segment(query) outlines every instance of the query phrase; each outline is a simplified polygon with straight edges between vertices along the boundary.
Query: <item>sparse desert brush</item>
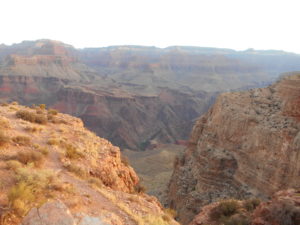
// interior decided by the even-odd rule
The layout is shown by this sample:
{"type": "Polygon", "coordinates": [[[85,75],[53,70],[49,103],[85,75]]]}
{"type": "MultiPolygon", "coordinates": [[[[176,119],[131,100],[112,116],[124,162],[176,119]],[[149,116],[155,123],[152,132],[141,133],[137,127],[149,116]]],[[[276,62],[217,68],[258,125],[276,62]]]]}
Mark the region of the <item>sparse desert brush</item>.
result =
{"type": "Polygon", "coordinates": [[[5,103],[1,103],[1,106],[5,107],[9,105],[10,104],[3,102],[5,103]]]}
{"type": "Polygon", "coordinates": [[[77,159],[82,158],[84,157],[83,153],[78,151],[73,145],[69,144],[65,144],[65,156],[70,159],[77,159]]]}
{"type": "Polygon", "coordinates": [[[57,115],[58,113],[58,111],[54,109],[49,109],[48,112],[48,114],[53,115],[57,115]]]}
{"type": "Polygon", "coordinates": [[[20,162],[26,165],[32,163],[33,163],[35,167],[39,167],[43,164],[44,160],[43,154],[39,152],[31,151],[27,151],[25,152],[20,152],[16,155],[16,159],[20,162]]]}
{"type": "Polygon", "coordinates": [[[102,188],[104,186],[101,180],[93,177],[92,177],[88,179],[88,181],[91,185],[95,185],[97,187],[102,188]]]}
{"type": "Polygon", "coordinates": [[[177,212],[173,209],[169,208],[165,208],[164,210],[165,214],[166,214],[172,218],[175,218],[177,216],[177,212]]]}
{"type": "Polygon", "coordinates": [[[3,131],[0,131],[0,146],[2,146],[6,144],[10,141],[10,138],[6,135],[5,134],[3,131]]]}
{"type": "Polygon", "coordinates": [[[25,136],[17,136],[12,138],[13,142],[17,143],[18,144],[23,146],[30,145],[31,141],[29,137],[25,136]]]}
{"type": "Polygon", "coordinates": [[[36,188],[42,189],[46,189],[53,183],[57,182],[56,175],[53,171],[49,170],[35,169],[24,167],[22,168],[17,169],[17,173],[16,177],[18,182],[23,182],[36,188]]]}
{"type": "Polygon", "coordinates": [[[10,209],[14,211],[18,216],[23,216],[29,211],[31,203],[35,201],[35,197],[33,188],[25,182],[21,182],[12,187],[8,194],[9,205],[10,209]]]}
{"type": "Polygon", "coordinates": [[[40,109],[45,110],[46,109],[46,105],[44,104],[40,104],[39,107],[40,109]]]}
{"type": "Polygon", "coordinates": [[[42,128],[41,127],[31,126],[26,126],[24,129],[25,131],[33,133],[40,132],[42,131],[42,128]]]}
{"type": "Polygon", "coordinates": [[[19,161],[15,160],[10,160],[6,162],[7,166],[7,169],[11,169],[11,170],[15,171],[19,168],[23,166],[22,165],[19,161]]]}
{"type": "Polygon", "coordinates": [[[9,107],[10,111],[17,111],[19,109],[17,107],[11,106],[9,107]]]}
{"type": "Polygon", "coordinates": [[[12,104],[10,105],[18,105],[20,104],[16,101],[14,101],[10,103],[12,104]]]}
{"type": "Polygon", "coordinates": [[[44,115],[39,115],[41,114],[35,116],[35,123],[42,124],[47,124],[47,117],[44,115]]]}
{"type": "Polygon", "coordinates": [[[215,220],[218,220],[222,218],[226,218],[231,216],[237,213],[240,206],[237,200],[231,199],[229,200],[224,200],[219,203],[215,208],[211,210],[210,215],[211,218],[215,220]]]}
{"type": "Polygon", "coordinates": [[[143,224],[152,225],[169,225],[168,221],[166,221],[161,217],[157,215],[148,215],[143,218],[144,222],[143,224]]]}
{"type": "Polygon", "coordinates": [[[32,208],[33,204],[37,204],[45,199],[46,194],[51,188],[51,184],[56,181],[54,175],[52,171],[44,170],[40,170],[36,171],[28,168],[18,168],[17,171],[17,184],[13,186],[10,190],[8,194],[9,206],[14,213],[19,216],[23,216],[32,208]]]}
{"type": "Polygon", "coordinates": [[[41,124],[45,124],[47,123],[47,119],[45,115],[39,114],[37,114],[33,112],[25,110],[20,110],[18,111],[17,111],[16,115],[17,117],[30,122],[35,123],[41,124]]]}
{"type": "Polygon", "coordinates": [[[296,225],[300,224],[300,209],[299,205],[288,199],[279,199],[275,204],[271,204],[267,209],[261,212],[260,216],[263,220],[264,221],[268,221],[270,225],[271,224],[290,225],[296,225]]]}
{"type": "Polygon", "coordinates": [[[254,198],[252,199],[248,199],[243,202],[243,207],[248,211],[252,211],[261,203],[260,199],[254,198]]]}
{"type": "Polygon", "coordinates": [[[34,149],[38,151],[44,155],[47,156],[49,153],[49,149],[47,147],[39,145],[40,144],[33,144],[34,149]]]}
{"type": "Polygon", "coordinates": [[[8,120],[5,118],[1,116],[0,117],[0,128],[9,129],[10,127],[10,125],[9,120],[8,120]]]}
{"type": "Polygon", "coordinates": [[[48,145],[59,145],[60,144],[60,140],[59,140],[55,138],[50,138],[47,142],[48,145]]]}
{"type": "Polygon", "coordinates": [[[36,114],[44,114],[44,111],[42,109],[38,108],[36,110],[36,114]]]}
{"type": "Polygon", "coordinates": [[[247,218],[247,217],[243,215],[242,215],[239,214],[235,215],[231,217],[227,218],[228,217],[223,217],[221,220],[221,222],[225,225],[250,225],[251,221],[250,223],[250,218],[247,218]]]}
{"type": "Polygon", "coordinates": [[[70,163],[68,164],[64,164],[64,166],[68,171],[73,173],[78,176],[78,177],[83,178],[87,177],[87,174],[85,170],[78,166],[70,163]]]}

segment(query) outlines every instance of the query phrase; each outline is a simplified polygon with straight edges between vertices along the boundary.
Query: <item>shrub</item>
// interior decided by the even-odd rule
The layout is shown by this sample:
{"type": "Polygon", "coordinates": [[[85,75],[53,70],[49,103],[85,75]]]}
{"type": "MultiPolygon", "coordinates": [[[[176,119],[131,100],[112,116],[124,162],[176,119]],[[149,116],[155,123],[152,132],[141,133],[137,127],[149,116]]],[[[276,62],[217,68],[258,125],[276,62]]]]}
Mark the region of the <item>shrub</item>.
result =
{"type": "Polygon", "coordinates": [[[30,122],[35,122],[35,115],[36,117],[35,113],[33,113],[29,111],[24,110],[21,110],[17,111],[16,115],[17,117],[30,122]]]}
{"type": "Polygon", "coordinates": [[[36,115],[35,118],[35,123],[42,124],[47,124],[47,117],[44,115],[36,115]]]}
{"type": "Polygon", "coordinates": [[[229,218],[227,218],[223,219],[223,224],[226,225],[249,225],[251,223],[249,218],[244,217],[246,216],[237,215],[229,218]]]}
{"type": "Polygon", "coordinates": [[[300,207],[297,207],[293,202],[286,199],[284,199],[273,204],[266,210],[264,210],[260,216],[264,220],[270,223],[270,224],[291,225],[296,225],[300,224],[300,207]]]}
{"type": "Polygon", "coordinates": [[[22,216],[23,216],[29,211],[30,207],[30,203],[34,202],[35,198],[34,192],[31,186],[30,186],[24,182],[21,182],[12,187],[8,194],[8,197],[10,208],[15,211],[17,215],[22,216]]]}
{"type": "Polygon", "coordinates": [[[49,109],[48,112],[48,114],[53,115],[57,115],[58,113],[58,111],[54,109],[49,109]]]}
{"type": "Polygon", "coordinates": [[[102,188],[103,186],[103,184],[101,180],[93,177],[92,177],[90,178],[89,178],[88,182],[93,185],[98,186],[96,187],[102,188]]]}
{"type": "Polygon", "coordinates": [[[239,205],[237,201],[235,200],[225,200],[221,202],[220,202],[218,206],[211,210],[210,215],[211,219],[218,220],[221,218],[225,217],[229,217],[233,215],[238,212],[239,206],[239,205]]]}
{"type": "Polygon", "coordinates": [[[17,111],[16,115],[17,117],[30,122],[41,124],[45,124],[47,123],[47,119],[45,115],[38,114],[25,110],[21,110],[17,111]]]}
{"type": "Polygon", "coordinates": [[[31,141],[29,137],[25,136],[17,136],[12,138],[13,142],[17,143],[17,144],[25,146],[30,144],[31,141]]]}
{"type": "Polygon", "coordinates": [[[7,165],[7,169],[10,169],[15,171],[19,168],[23,166],[22,165],[19,161],[15,160],[10,160],[6,162],[7,165]]]}
{"type": "Polygon", "coordinates": [[[38,152],[34,152],[30,151],[31,152],[19,152],[16,157],[18,161],[22,163],[28,165],[26,164],[33,163],[35,167],[40,167],[42,164],[44,160],[42,153],[38,152]]]}
{"type": "Polygon", "coordinates": [[[40,146],[39,144],[34,144],[33,147],[38,151],[44,155],[47,156],[49,153],[49,151],[47,147],[40,146]]]}
{"type": "Polygon", "coordinates": [[[83,178],[87,177],[87,173],[80,167],[73,164],[65,164],[64,166],[68,171],[73,173],[79,177],[83,178]]]}
{"type": "Polygon", "coordinates": [[[42,109],[38,108],[36,110],[36,114],[44,114],[44,111],[42,109]]]}
{"type": "Polygon", "coordinates": [[[39,107],[40,109],[45,110],[46,109],[46,105],[44,104],[40,104],[39,107]]]}
{"type": "Polygon", "coordinates": [[[253,199],[249,199],[244,201],[243,206],[246,210],[247,208],[247,211],[253,211],[260,203],[261,202],[260,199],[255,198],[253,199]]]}
{"type": "Polygon", "coordinates": [[[59,145],[59,143],[60,143],[58,139],[56,139],[52,138],[48,140],[47,143],[49,145],[59,145]]]}
{"type": "Polygon", "coordinates": [[[65,146],[66,152],[65,151],[65,156],[70,159],[78,159],[83,157],[83,154],[77,150],[74,146],[70,144],[66,144],[65,146]]]}
{"type": "Polygon", "coordinates": [[[10,124],[8,120],[6,118],[2,117],[0,117],[0,127],[3,128],[8,128],[6,129],[10,128],[10,124]]]}
{"type": "Polygon", "coordinates": [[[35,126],[30,127],[32,126],[28,126],[24,128],[25,130],[25,131],[33,133],[38,132],[39,132],[43,129],[42,128],[38,127],[33,127],[35,126]]]}
{"type": "Polygon", "coordinates": [[[46,170],[42,170],[36,171],[26,168],[18,168],[17,171],[17,184],[11,188],[8,193],[8,197],[10,209],[14,211],[18,216],[23,216],[32,208],[33,204],[38,204],[42,202],[45,198],[48,189],[49,191],[52,185],[55,181],[55,175],[50,171],[46,170]]]}
{"type": "Polygon", "coordinates": [[[0,146],[2,146],[6,144],[10,141],[10,138],[7,136],[1,131],[0,132],[0,146]]]}

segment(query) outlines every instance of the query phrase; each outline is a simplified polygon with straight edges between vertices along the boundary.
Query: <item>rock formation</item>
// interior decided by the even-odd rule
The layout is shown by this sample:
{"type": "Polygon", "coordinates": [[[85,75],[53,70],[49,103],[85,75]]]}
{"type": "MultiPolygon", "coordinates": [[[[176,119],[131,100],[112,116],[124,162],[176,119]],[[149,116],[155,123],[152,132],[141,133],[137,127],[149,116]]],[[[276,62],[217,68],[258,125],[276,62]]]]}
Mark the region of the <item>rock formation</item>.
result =
{"type": "Polygon", "coordinates": [[[249,91],[241,92],[225,93],[220,95],[211,109],[203,116],[199,118],[194,127],[191,136],[189,146],[186,150],[184,156],[177,160],[172,178],[169,187],[169,194],[170,206],[177,210],[180,221],[186,224],[200,211],[201,207],[215,201],[225,198],[244,198],[252,196],[269,197],[276,191],[288,188],[300,188],[300,79],[300,75],[296,73],[289,76],[282,77],[277,83],[266,88],[253,89],[249,91]]]}
{"type": "Polygon", "coordinates": [[[0,201],[0,225],[15,225],[70,224],[83,225],[106,224],[113,225],[178,224],[163,208],[155,197],[144,194],[139,183],[139,179],[134,171],[122,158],[119,148],[114,146],[108,141],[97,136],[85,128],[80,119],[60,113],[52,109],[47,110],[44,105],[32,107],[24,107],[15,102],[11,104],[1,104],[0,109],[0,182],[1,186],[0,201]]]}
{"type": "Polygon", "coordinates": [[[201,211],[193,220],[189,225],[204,225],[208,224],[217,225],[224,224],[223,220],[229,224],[238,224],[261,225],[271,225],[275,224],[281,225],[285,224],[296,225],[300,224],[300,200],[299,191],[291,189],[284,191],[279,191],[273,195],[271,200],[265,202],[261,202],[257,199],[252,199],[241,201],[233,200],[229,200],[221,202],[216,202],[209,205],[203,207],[201,211]],[[230,213],[224,208],[220,211],[220,205],[224,205],[229,203],[236,206],[231,208],[233,209],[230,213]],[[217,214],[221,214],[223,213],[228,214],[232,214],[225,216],[221,217],[217,214]]]}

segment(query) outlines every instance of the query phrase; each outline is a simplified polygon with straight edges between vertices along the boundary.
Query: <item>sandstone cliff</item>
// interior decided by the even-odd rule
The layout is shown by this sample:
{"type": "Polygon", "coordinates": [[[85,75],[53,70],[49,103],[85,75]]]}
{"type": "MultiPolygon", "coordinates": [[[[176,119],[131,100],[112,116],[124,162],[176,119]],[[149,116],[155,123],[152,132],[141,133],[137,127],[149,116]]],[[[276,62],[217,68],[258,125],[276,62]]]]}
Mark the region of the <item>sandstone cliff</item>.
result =
{"type": "Polygon", "coordinates": [[[177,160],[169,188],[170,205],[178,210],[180,220],[185,224],[196,214],[200,211],[201,207],[219,199],[231,197],[236,198],[243,198],[251,196],[269,197],[276,191],[291,187],[296,188],[300,187],[300,97],[300,74],[293,74],[283,78],[272,86],[265,88],[259,88],[244,92],[226,93],[220,95],[211,109],[203,116],[199,118],[194,127],[191,136],[189,146],[186,150],[184,156],[177,160]]]}
{"type": "Polygon", "coordinates": [[[177,224],[166,210],[165,211],[156,198],[147,195],[143,193],[137,176],[133,169],[122,158],[119,148],[114,146],[108,141],[97,136],[93,133],[85,129],[81,120],[58,112],[52,109],[47,110],[44,105],[28,108],[15,103],[9,104],[1,104],[0,109],[0,186],[1,190],[0,197],[0,225],[17,225],[22,221],[21,225],[52,224],[61,225],[71,224],[89,225],[98,224],[128,225],[165,224],[177,224]]]}

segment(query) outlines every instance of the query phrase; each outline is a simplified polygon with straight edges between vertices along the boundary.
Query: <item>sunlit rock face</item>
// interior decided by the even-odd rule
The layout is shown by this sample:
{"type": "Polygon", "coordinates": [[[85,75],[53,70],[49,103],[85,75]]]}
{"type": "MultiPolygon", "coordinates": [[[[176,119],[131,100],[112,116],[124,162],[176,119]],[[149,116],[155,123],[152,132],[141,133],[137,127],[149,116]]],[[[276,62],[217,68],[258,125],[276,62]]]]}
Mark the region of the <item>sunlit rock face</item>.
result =
{"type": "Polygon", "coordinates": [[[284,78],[269,87],[254,89],[243,92],[224,93],[219,96],[211,109],[196,122],[192,132],[189,145],[183,157],[177,160],[169,188],[170,205],[178,210],[180,220],[186,223],[205,205],[219,199],[231,197],[236,198],[243,198],[251,196],[267,197],[279,190],[289,188],[300,188],[300,157],[299,153],[300,143],[300,74],[293,74],[284,78]]]}

